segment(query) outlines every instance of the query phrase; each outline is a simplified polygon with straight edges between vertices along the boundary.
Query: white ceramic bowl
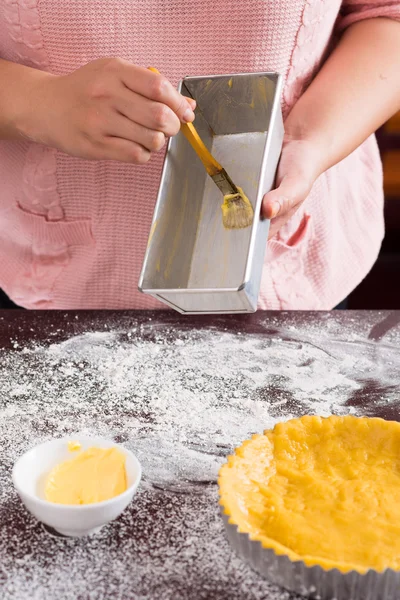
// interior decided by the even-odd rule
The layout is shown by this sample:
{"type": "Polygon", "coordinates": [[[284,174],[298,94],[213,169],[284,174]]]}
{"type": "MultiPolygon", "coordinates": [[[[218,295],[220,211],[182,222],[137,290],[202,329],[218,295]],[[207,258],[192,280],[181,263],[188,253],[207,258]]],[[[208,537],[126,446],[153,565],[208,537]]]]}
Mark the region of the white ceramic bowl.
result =
{"type": "Polygon", "coordinates": [[[128,450],[112,441],[101,438],[84,436],[78,434],[46,442],[28,451],[18,459],[13,468],[12,477],[14,485],[26,508],[40,521],[66,536],[80,537],[99,531],[104,525],[118,517],[127,506],[135,494],[141,479],[141,466],[136,457],[128,450]],[[84,451],[91,446],[106,448],[116,447],[126,455],[127,490],[114,498],[101,502],[84,505],[65,505],[48,502],[45,498],[44,491],[46,477],[54,466],[74,456],[68,449],[68,441],[78,441],[84,451]]]}

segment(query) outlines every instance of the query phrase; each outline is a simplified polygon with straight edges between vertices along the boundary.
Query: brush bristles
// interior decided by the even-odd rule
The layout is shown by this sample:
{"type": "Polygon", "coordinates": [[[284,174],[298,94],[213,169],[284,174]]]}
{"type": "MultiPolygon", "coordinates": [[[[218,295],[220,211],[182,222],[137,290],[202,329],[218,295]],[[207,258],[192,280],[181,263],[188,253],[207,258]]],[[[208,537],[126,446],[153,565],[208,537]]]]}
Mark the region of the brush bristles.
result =
{"type": "Polygon", "coordinates": [[[240,188],[238,188],[240,194],[233,194],[224,196],[224,202],[222,206],[222,214],[223,226],[227,229],[239,229],[248,227],[252,224],[254,212],[251,203],[240,188]]]}

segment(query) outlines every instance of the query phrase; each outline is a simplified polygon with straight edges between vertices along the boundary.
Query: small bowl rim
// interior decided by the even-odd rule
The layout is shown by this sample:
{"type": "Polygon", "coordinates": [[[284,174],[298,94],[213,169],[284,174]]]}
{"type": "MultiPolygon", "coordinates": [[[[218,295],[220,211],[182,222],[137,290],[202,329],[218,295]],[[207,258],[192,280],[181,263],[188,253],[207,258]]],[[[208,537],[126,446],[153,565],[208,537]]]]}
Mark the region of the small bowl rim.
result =
{"type": "Polygon", "coordinates": [[[87,511],[96,508],[109,506],[117,501],[127,497],[137,489],[142,477],[142,466],[135,454],[121,444],[113,442],[114,441],[100,436],[73,434],[59,438],[51,438],[37,445],[30,448],[21,455],[14,463],[12,471],[12,479],[14,487],[20,496],[25,497],[43,507],[47,507],[51,506],[54,509],[62,511],[87,511]],[[103,440],[99,443],[110,443],[114,447],[119,448],[134,461],[138,474],[136,478],[127,488],[124,492],[107,500],[86,504],[64,504],[52,502],[41,498],[37,495],[23,490],[16,480],[15,472],[19,464],[30,452],[43,446],[55,442],[61,443],[70,441],[91,440],[103,440]]]}

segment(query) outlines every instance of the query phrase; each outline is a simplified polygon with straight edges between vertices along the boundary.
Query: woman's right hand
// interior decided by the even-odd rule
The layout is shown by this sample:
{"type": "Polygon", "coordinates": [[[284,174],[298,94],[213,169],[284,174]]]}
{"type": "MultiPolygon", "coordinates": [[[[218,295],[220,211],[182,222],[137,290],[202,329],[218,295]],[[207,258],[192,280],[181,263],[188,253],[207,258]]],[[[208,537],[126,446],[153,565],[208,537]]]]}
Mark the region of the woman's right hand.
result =
{"type": "Polygon", "coordinates": [[[66,76],[56,76],[43,73],[41,77],[34,79],[27,89],[26,98],[19,116],[18,129],[23,136],[33,141],[57,148],[68,154],[82,158],[100,160],[115,160],[124,162],[142,164],[148,161],[152,152],[157,152],[164,146],[166,137],[177,135],[181,122],[191,122],[194,118],[195,101],[181,95],[165,77],[121,59],[96,59],[66,76]]]}

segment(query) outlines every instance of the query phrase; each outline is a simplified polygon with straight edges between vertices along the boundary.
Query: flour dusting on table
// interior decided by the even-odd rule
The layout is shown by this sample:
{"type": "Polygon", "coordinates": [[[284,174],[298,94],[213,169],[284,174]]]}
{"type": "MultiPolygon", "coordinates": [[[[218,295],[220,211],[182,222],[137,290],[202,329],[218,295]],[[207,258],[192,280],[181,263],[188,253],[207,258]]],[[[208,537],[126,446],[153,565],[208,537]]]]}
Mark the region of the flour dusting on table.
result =
{"type": "Polygon", "coordinates": [[[2,599],[118,599],[141,598],[205,599],[288,600],[292,596],[267,584],[229,552],[218,511],[216,478],[219,467],[234,447],[256,432],[272,427],[278,421],[305,414],[373,414],[390,405],[397,409],[400,358],[394,344],[369,342],[363,334],[326,325],[325,330],[310,327],[268,330],[246,335],[209,327],[198,331],[183,326],[166,325],[148,320],[129,327],[83,333],[58,343],[49,342],[22,347],[16,340],[13,350],[0,353],[0,418],[1,470],[0,589],[2,599]],[[14,460],[27,449],[43,440],[79,432],[112,438],[134,451],[143,465],[144,482],[138,495],[119,520],[105,528],[99,535],[83,540],[63,540],[50,537],[23,509],[11,485],[10,472],[14,460]],[[370,396],[360,409],[359,394],[370,396]]]}

